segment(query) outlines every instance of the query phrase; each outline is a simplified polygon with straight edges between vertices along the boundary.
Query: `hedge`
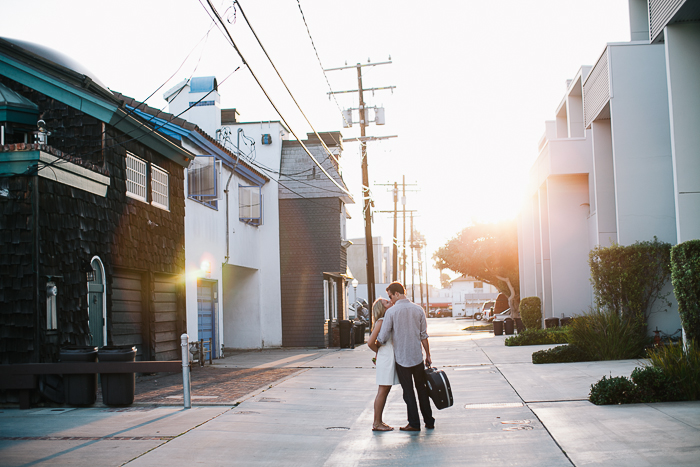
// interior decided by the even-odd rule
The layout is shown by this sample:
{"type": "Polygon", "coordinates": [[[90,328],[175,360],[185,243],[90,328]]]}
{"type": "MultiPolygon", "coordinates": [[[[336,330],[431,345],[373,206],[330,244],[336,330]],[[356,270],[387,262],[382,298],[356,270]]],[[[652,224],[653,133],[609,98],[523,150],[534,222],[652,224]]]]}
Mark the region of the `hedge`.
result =
{"type": "Polygon", "coordinates": [[[541,301],[539,297],[535,296],[521,299],[519,310],[524,325],[526,329],[542,329],[542,324],[541,301]]]}
{"type": "Polygon", "coordinates": [[[700,343],[700,240],[691,240],[674,246],[671,250],[671,277],[675,296],[677,300],[681,322],[685,331],[687,339],[700,343]]]}

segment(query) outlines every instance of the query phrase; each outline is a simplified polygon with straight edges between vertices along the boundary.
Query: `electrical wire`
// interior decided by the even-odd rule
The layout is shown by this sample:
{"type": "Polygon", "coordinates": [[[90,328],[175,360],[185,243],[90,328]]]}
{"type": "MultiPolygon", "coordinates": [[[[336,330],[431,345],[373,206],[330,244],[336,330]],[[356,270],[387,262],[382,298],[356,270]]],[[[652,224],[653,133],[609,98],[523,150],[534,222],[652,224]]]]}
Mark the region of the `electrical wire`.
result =
{"type": "Polygon", "coordinates": [[[349,127],[351,123],[347,121],[343,112],[337,100],[330,83],[327,75],[321,61],[318,51],[316,47],[313,39],[299,0],[297,0],[298,6],[311,43],[316,55],[318,62],[327,84],[330,91],[330,95],[334,100],[344,122],[344,127],[349,127]]]}
{"type": "Polygon", "coordinates": [[[327,152],[327,154],[339,164],[339,162],[332,154],[301,108],[301,107],[284,80],[256,33],[245,13],[239,0],[234,0],[234,3],[237,4],[244,19],[264,53],[277,75],[300,112],[313,131],[316,136],[320,141],[323,147],[327,152]]]}
{"type": "Polygon", "coordinates": [[[349,195],[351,195],[347,189],[343,187],[334,179],[327,172],[311,153],[301,139],[297,135],[282,114],[252,69],[243,56],[229,32],[227,28],[215,7],[212,5],[211,0],[206,0],[217,20],[223,27],[230,41],[232,46],[248,69],[258,85],[263,92],[270,103],[285,124],[290,130],[307,154],[329,179],[343,192],[349,195]]]}

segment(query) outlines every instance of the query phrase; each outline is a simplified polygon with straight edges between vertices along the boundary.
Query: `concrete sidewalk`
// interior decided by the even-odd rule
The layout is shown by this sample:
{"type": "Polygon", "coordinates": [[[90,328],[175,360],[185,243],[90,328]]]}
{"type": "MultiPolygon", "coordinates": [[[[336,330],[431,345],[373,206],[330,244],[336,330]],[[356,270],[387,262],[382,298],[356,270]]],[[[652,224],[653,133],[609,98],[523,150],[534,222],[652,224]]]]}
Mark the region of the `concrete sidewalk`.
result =
{"type": "Polygon", "coordinates": [[[352,349],[291,349],[235,353],[217,362],[214,369],[294,369],[290,375],[237,399],[238,405],[202,405],[193,399],[193,408],[138,406],[126,408],[31,409],[27,411],[0,409],[0,465],[108,465],[165,466],[203,464],[210,466],[227,465],[293,466],[494,465],[502,466],[665,465],[700,465],[700,402],[596,406],[586,400],[591,385],[605,375],[628,375],[639,362],[627,361],[532,365],[530,354],[546,346],[504,347],[503,338],[484,333],[459,334],[448,326],[459,327],[459,320],[430,320],[433,363],[448,372],[456,405],[435,413],[437,428],[416,433],[399,432],[398,427],[406,424],[406,412],[398,385],[391,391],[383,419],[398,430],[384,433],[371,432],[373,399],[376,393],[371,351],[365,345],[352,349]]]}

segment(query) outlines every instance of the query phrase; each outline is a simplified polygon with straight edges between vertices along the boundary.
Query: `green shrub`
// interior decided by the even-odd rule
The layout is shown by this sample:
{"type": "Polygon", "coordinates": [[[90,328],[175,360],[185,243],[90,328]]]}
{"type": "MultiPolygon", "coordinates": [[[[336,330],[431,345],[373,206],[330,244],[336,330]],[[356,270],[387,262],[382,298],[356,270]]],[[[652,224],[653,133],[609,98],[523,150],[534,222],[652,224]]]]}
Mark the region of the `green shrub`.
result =
{"type": "Polygon", "coordinates": [[[519,311],[524,325],[527,330],[534,329],[542,329],[542,324],[541,301],[539,297],[533,296],[535,297],[526,297],[521,300],[520,303],[519,311]]]}
{"type": "Polygon", "coordinates": [[[561,328],[546,329],[548,330],[538,329],[527,329],[520,334],[506,338],[505,342],[505,346],[545,345],[558,344],[564,344],[568,343],[567,333],[567,329],[561,328]]]}
{"type": "Polygon", "coordinates": [[[589,361],[589,359],[583,351],[574,345],[568,344],[570,345],[562,345],[549,349],[537,351],[532,354],[532,361],[534,364],[555,363],[567,363],[585,361],[589,361]]]}
{"type": "Polygon", "coordinates": [[[674,246],[671,250],[671,278],[682,324],[688,338],[700,343],[700,240],[691,240],[674,246]]]}
{"type": "Polygon", "coordinates": [[[568,335],[569,343],[577,346],[585,352],[590,360],[613,360],[639,358],[645,356],[645,348],[649,342],[640,318],[621,316],[618,312],[611,310],[590,309],[589,313],[576,317],[570,326],[568,335]]]}
{"type": "Polygon", "coordinates": [[[665,345],[651,350],[647,353],[652,365],[652,366],[659,369],[671,380],[678,390],[680,400],[696,400],[700,399],[700,346],[691,340],[688,340],[685,350],[681,343],[665,345]]]}
{"type": "Polygon", "coordinates": [[[589,263],[596,304],[598,308],[610,310],[629,318],[640,318],[645,325],[655,301],[660,300],[667,308],[671,304],[661,292],[670,277],[670,256],[671,244],[659,241],[656,237],[650,242],[638,242],[629,246],[622,246],[615,244],[609,247],[597,247],[589,252],[589,263]]]}
{"type": "Polygon", "coordinates": [[[647,403],[673,401],[680,400],[681,396],[677,388],[672,379],[659,368],[651,366],[647,366],[640,368],[635,368],[630,377],[636,386],[639,401],[647,403]]]}
{"type": "Polygon", "coordinates": [[[639,397],[634,382],[624,376],[607,378],[605,375],[601,380],[591,386],[591,390],[589,394],[589,401],[597,405],[620,404],[634,403],[639,401],[639,397]]]}

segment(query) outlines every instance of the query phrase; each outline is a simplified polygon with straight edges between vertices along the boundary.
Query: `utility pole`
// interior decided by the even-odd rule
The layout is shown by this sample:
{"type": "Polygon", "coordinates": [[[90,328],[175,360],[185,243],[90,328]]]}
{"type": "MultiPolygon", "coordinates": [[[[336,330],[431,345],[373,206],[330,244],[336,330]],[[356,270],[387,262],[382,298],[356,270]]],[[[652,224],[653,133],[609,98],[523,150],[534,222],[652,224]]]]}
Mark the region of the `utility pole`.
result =
{"type": "MultiPolygon", "coordinates": [[[[377,212],[394,212],[393,248],[392,269],[392,281],[398,281],[398,234],[397,230],[398,216],[397,203],[398,205],[398,182],[382,184],[375,183],[375,186],[392,186],[394,201],[394,211],[374,211],[377,212]]],[[[403,237],[402,258],[403,278],[402,282],[405,287],[408,287],[406,276],[406,212],[416,212],[412,210],[406,210],[406,189],[405,176],[403,176],[402,185],[403,195],[401,199],[403,216],[403,237]]],[[[408,184],[408,186],[417,186],[417,184],[408,184]]],[[[411,191],[419,191],[417,190],[408,190],[411,191]]]]}
{"type": "MultiPolygon", "coordinates": [[[[366,257],[366,266],[368,301],[371,307],[376,297],[375,288],[373,242],[371,225],[372,219],[372,215],[371,211],[372,203],[370,197],[368,167],[366,142],[369,140],[382,139],[387,137],[367,137],[365,129],[368,124],[368,119],[369,113],[364,101],[362,78],[362,67],[367,66],[374,66],[393,63],[390,61],[386,62],[361,64],[357,63],[356,67],[348,66],[324,70],[325,71],[341,70],[351,68],[356,68],[358,81],[358,89],[356,90],[334,92],[332,91],[328,94],[338,93],[359,92],[359,120],[361,135],[359,139],[361,146],[361,152],[363,212],[365,227],[366,257]]],[[[375,107],[375,123],[383,124],[383,108],[382,110],[381,123],[375,107]]],[[[373,91],[387,89],[393,90],[396,86],[389,86],[381,88],[372,88],[366,89],[373,91]]],[[[344,115],[345,122],[343,126],[348,127],[352,125],[352,122],[348,122],[344,115]]],[[[352,141],[355,139],[345,139],[342,141],[352,141]]],[[[372,324],[370,313],[370,325],[372,324]]]]}
{"type": "Polygon", "coordinates": [[[429,310],[429,293],[428,272],[428,266],[427,247],[427,243],[424,251],[425,261],[425,272],[426,294],[426,312],[430,311],[429,310]]]}

